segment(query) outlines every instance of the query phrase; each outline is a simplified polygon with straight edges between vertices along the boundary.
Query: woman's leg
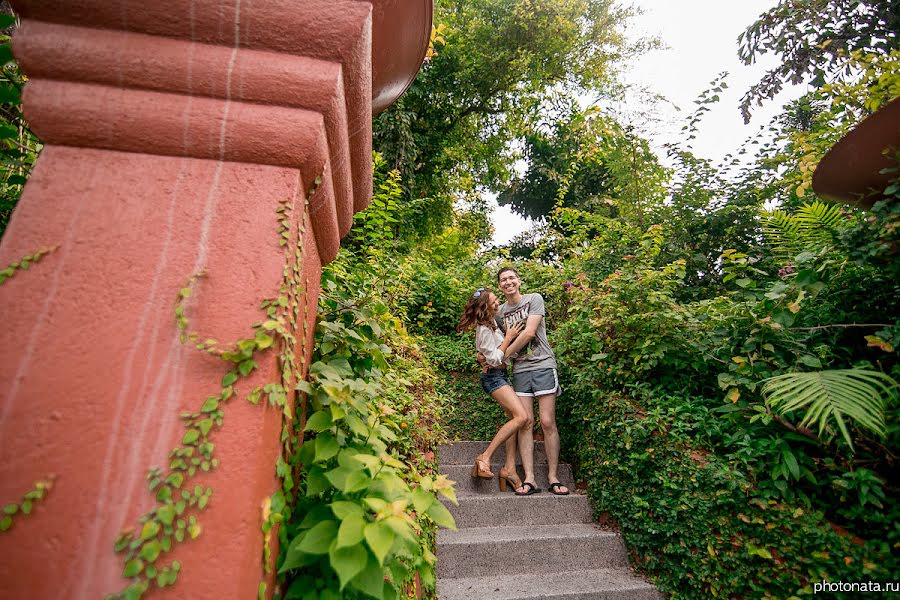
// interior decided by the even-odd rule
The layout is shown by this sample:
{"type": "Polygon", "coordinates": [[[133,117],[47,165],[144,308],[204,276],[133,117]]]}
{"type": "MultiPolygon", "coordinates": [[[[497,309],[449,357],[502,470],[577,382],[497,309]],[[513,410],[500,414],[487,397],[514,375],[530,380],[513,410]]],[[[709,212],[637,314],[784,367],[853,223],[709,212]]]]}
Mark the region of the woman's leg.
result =
{"type": "MultiPolygon", "coordinates": [[[[505,461],[503,469],[503,472],[515,474],[516,470],[517,435],[512,435],[505,441],[505,461]]],[[[504,409],[510,419],[512,419],[513,415],[511,411],[504,409]]]]}
{"type": "Polygon", "coordinates": [[[490,394],[511,417],[497,432],[485,452],[478,456],[476,460],[481,460],[490,465],[491,458],[499,446],[512,436],[515,440],[515,434],[523,425],[527,419],[521,404],[511,385],[505,385],[490,394]]]}

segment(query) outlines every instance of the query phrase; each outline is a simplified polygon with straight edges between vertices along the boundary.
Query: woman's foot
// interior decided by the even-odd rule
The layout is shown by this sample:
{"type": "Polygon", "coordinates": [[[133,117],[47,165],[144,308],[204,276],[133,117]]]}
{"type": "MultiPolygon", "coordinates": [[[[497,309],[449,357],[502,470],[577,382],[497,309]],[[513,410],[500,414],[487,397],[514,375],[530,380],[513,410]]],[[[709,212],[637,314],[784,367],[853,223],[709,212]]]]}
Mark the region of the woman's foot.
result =
{"type": "Polygon", "coordinates": [[[490,464],[480,456],[475,458],[474,464],[470,475],[474,478],[490,479],[494,479],[494,475],[490,470],[490,464]]]}
{"type": "Polygon", "coordinates": [[[511,469],[504,467],[499,470],[499,488],[501,492],[505,492],[507,487],[507,482],[515,490],[522,487],[522,481],[518,477],[515,468],[511,469]]]}
{"type": "Polygon", "coordinates": [[[570,492],[569,489],[558,481],[549,483],[549,490],[552,494],[557,495],[569,495],[570,492]]]}

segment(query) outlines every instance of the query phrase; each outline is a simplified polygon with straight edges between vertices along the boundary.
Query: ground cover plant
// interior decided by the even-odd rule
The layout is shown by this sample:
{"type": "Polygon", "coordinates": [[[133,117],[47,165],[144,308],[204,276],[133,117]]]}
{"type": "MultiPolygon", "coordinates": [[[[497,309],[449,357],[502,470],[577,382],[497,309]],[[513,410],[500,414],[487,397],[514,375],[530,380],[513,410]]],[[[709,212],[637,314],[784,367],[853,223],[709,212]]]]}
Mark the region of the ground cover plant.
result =
{"type": "MultiPolygon", "coordinates": [[[[453,497],[452,485],[435,471],[434,450],[445,439],[489,439],[505,418],[479,387],[472,337],[454,330],[467,297],[478,287],[494,285],[498,267],[513,263],[528,290],[541,292],[565,391],[557,406],[564,453],[603,522],[621,529],[634,565],[675,598],[807,597],[819,581],[888,581],[900,571],[900,485],[898,463],[900,435],[900,166],[871,208],[826,203],[811,190],[812,170],[833,143],[869,114],[900,96],[900,54],[895,2],[783,1],[749,25],[738,46],[745,61],[774,52],[782,62],[744,96],[745,115],[790,79],[809,79],[809,93],[786,106],[761,138],[718,165],[695,154],[689,143],[727,84],[726,76],[715,79],[685,124],[684,138],[663,157],[614,109],[622,91],[616,70],[655,41],[627,42],[622,32],[631,12],[605,0],[438,0],[430,59],[406,94],[375,120],[375,192],[369,208],[358,215],[337,260],[324,271],[310,375],[299,387],[306,411],[285,417],[286,454],[275,467],[284,487],[265,506],[263,536],[278,539],[277,594],[284,598],[390,598],[435,595],[434,531],[454,524],[437,496],[453,497]],[[501,204],[535,219],[535,227],[504,247],[493,247],[486,192],[494,192],[501,204]]],[[[19,91],[25,78],[14,65],[4,36],[0,135],[6,168],[0,179],[0,233],[41,146],[20,116],[19,91]]],[[[10,505],[6,527],[27,514],[26,498],[10,505]]],[[[37,251],[7,269],[8,278],[53,249],[37,251]]]]}

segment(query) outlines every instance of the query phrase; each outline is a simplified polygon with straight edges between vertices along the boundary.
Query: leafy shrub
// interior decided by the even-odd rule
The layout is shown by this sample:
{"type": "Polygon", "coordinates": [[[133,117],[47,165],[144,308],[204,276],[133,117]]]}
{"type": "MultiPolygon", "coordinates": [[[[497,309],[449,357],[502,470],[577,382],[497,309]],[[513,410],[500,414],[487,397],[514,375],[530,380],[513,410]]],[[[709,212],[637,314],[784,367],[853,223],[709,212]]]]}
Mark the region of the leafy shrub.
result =
{"type": "Polygon", "coordinates": [[[444,417],[443,424],[450,438],[456,440],[490,440],[508,419],[501,407],[484,392],[479,383],[480,368],[476,362],[473,338],[472,334],[455,334],[444,336],[434,335],[424,338],[422,344],[423,349],[438,373],[439,381],[437,385],[443,396],[442,413],[444,417]]]}
{"type": "MultiPolygon", "coordinates": [[[[308,414],[303,427],[296,423],[297,434],[306,438],[289,462],[299,474],[295,502],[287,504],[282,496],[271,508],[284,516],[278,565],[284,598],[318,599],[357,598],[386,599],[415,596],[414,581],[418,578],[430,598],[435,590],[434,538],[437,526],[454,527],[453,518],[435,494],[456,500],[451,481],[435,472],[434,451],[444,438],[435,376],[400,319],[390,312],[384,286],[376,284],[386,265],[374,265],[344,251],[323,273],[314,350],[308,380],[297,385],[306,396],[308,414]]],[[[380,229],[368,234],[380,238],[380,229]]]]}
{"type": "Polygon", "coordinates": [[[837,581],[891,580],[900,568],[889,541],[883,538],[861,539],[828,521],[821,510],[760,496],[750,477],[718,456],[691,446],[691,436],[678,431],[684,424],[676,409],[642,405],[623,395],[604,392],[585,380],[567,387],[568,401],[561,404],[560,424],[565,443],[577,463],[576,476],[586,480],[595,512],[619,524],[635,565],[653,577],[659,588],[678,597],[784,597],[812,593],[812,582],[837,581]]]}

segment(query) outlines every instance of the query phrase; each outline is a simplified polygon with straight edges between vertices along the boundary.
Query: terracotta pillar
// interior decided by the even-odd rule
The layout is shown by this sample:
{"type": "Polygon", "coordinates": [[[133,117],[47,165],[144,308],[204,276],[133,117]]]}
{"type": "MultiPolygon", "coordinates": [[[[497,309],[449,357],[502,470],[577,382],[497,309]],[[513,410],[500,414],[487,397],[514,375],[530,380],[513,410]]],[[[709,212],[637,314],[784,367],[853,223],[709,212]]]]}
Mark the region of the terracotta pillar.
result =
{"type": "MultiPolygon", "coordinates": [[[[381,107],[401,93],[418,69],[430,29],[430,3],[346,0],[21,0],[13,2],[23,21],[14,41],[14,53],[30,79],[24,95],[25,116],[46,145],[0,246],[0,268],[45,247],[55,250],[0,285],[3,322],[0,367],[0,503],[17,502],[40,480],[54,477],[52,490],[0,536],[0,598],[101,598],[129,585],[113,545],[121,529],[142,527],[138,517],[158,505],[145,477],[152,466],[165,468],[186,431],[178,414],[197,411],[209,395],[219,393],[227,364],[180,342],[174,314],[178,293],[190,278],[202,273],[183,305],[193,331],[224,343],[253,335],[252,324],[265,319],[259,301],[277,296],[287,262],[285,250],[300,241],[299,277],[306,291],[295,333],[309,352],[321,267],[333,259],[355,213],[367,205],[371,195],[371,126],[373,93],[381,107]],[[418,47],[395,48],[373,88],[373,39],[397,10],[414,13],[423,24],[414,34],[418,47]],[[288,245],[280,245],[279,206],[289,206],[288,245]]],[[[210,434],[219,466],[190,480],[214,492],[199,516],[202,532],[162,555],[159,565],[178,560],[182,568],[174,587],[151,591],[164,598],[255,598],[262,575],[261,505],[278,487],[275,472],[282,418],[280,410],[248,404],[244,395],[255,385],[280,380],[275,351],[258,357],[259,367],[225,408],[223,425],[210,434]]]]}

